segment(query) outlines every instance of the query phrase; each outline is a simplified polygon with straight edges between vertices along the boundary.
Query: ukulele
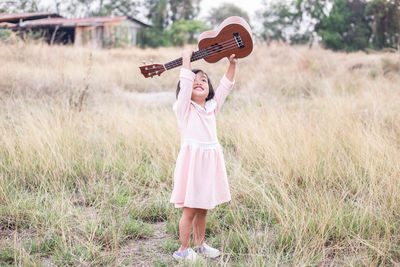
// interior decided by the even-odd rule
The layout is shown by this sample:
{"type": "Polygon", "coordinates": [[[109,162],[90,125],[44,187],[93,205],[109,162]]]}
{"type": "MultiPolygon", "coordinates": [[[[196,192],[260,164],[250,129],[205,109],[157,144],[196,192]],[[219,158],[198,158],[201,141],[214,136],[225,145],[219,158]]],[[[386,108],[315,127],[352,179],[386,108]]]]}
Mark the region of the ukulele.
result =
{"type": "MultiPolygon", "coordinates": [[[[214,30],[203,32],[199,37],[198,48],[200,49],[192,53],[191,62],[204,58],[204,60],[210,63],[214,63],[225,57],[228,57],[234,53],[236,58],[242,58],[248,56],[252,51],[253,47],[252,34],[250,26],[243,18],[237,16],[233,16],[226,19],[214,30]]],[[[156,75],[160,76],[165,71],[182,65],[182,57],[179,58],[164,64],[156,64],[146,65],[139,67],[145,78],[152,77],[156,75]]]]}

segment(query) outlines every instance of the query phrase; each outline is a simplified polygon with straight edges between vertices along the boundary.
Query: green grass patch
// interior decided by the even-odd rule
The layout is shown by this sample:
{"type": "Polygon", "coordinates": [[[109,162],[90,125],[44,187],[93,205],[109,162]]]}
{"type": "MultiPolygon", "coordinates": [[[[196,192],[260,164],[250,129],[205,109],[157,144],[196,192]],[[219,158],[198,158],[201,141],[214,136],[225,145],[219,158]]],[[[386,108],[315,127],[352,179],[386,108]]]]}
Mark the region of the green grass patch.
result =
{"type": "Polygon", "coordinates": [[[134,218],[130,216],[126,219],[125,219],[121,227],[122,229],[122,237],[125,238],[144,238],[149,237],[153,235],[154,231],[151,225],[145,223],[139,220],[134,219],[134,218]]]}
{"type": "Polygon", "coordinates": [[[4,246],[5,247],[0,248],[0,266],[14,266],[15,262],[15,259],[18,259],[19,257],[19,251],[16,249],[8,245],[4,246]]]}

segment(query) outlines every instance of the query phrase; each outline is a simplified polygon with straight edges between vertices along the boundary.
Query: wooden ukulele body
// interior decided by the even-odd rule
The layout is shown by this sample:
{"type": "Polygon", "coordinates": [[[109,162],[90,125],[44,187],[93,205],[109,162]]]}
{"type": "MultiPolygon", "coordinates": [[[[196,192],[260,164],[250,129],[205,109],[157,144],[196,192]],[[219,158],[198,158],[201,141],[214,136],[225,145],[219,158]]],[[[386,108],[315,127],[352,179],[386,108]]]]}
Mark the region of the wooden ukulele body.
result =
{"type": "MultiPolygon", "coordinates": [[[[234,53],[236,58],[242,58],[247,56],[251,53],[253,48],[252,33],[251,29],[247,22],[242,18],[237,16],[233,16],[226,19],[214,30],[203,32],[199,37],[198,48],[200,49],[192,53],[191,61],[195,61],[201,59],[203,59],[210,63],[214,63],[225,57],[228,57],[234,53]]],[[[182,65],[182,58],[179,58],[164,64],[152,64],[139,67],[144,77],[152,77],[157,75],[160,76],[165,71],[182,65]]]]}
{"type": "Polygon", "coordinates": [[[246,21],[242,18],[237,16],[233,16],[226,19],[214,30],[204,32],[199,36],[199,40],[198,44],[199,50],[205,49],[209,52],[209,56],[203,59],[210,63],[214,63],[225,57],[229,57],[231,54],[235,54],[236,58],[242,58],[248,56],[252,52],[253,46],[252,38],[251,36],[252,32],[250,27],[246,21]],[[235,39],[231,39],[237,34],[245,45],[246,46],[240,47],[236,46],[235,39]]]}

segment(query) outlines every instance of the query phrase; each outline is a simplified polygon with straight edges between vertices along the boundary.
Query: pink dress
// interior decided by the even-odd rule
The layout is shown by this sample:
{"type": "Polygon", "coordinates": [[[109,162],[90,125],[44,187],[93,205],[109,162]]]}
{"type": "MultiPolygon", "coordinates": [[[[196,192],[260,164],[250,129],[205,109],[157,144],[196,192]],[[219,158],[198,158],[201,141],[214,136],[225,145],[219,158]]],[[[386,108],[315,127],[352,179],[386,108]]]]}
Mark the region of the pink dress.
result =
{"type": "Polygon", "coordinates": [[[175,204],[176,208],[185,207],[207,209],[212,209],[217,205],[229,201],[231,199],[222,149],[217,139],[216,124],[216,117],[226,97],[232,88],[234,83],[229,81],[225,76],[221,79],[220,84],[216,90],[214,98],[206,102],[205,108],[192,101],[191,97],[195,74],[188,69],[182,68],[180,72],[180,92],[177,100],[174,104],[173,109],[177,118],[181,136],[181,148],[178,156],[174,173],[174,186],[170,202],[175,204]]]}

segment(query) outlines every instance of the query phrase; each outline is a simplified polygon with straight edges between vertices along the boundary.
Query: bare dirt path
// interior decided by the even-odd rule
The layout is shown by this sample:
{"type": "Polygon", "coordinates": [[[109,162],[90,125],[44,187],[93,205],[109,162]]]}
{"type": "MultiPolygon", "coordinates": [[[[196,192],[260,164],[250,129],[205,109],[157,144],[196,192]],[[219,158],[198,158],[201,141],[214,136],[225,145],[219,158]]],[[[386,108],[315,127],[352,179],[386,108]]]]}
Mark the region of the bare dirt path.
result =
{"type": "Polygon", "coordinates": [[[158,222],[160,223],[151,224],[154,230],[152,237],[130,241],[121,248],[117,265],[120,266],[138,266],[142,267],[155,266],[198,266],[196,267],[204,266],[233,266],[230,260],[230,255],[225,255],[213,260],[200,257],[196,263],[191,265],[179,263],[172,258],[173,249],[173,245],[177,245],[179,241],[172,238],[172,237],[167,231],[166,222],[158,222]]]}
{"type": "Polygon", "coordinates": [[[125,244],[120,250],[119,257],[117,265],[134,266],[170,266],[175,264],[172,257],[168,251],[167,242],[171,237],[167,232],[166,222],[159,222],[151,225],[154,231],[152,237],[136,240],[132,240],[125,244]]]}

